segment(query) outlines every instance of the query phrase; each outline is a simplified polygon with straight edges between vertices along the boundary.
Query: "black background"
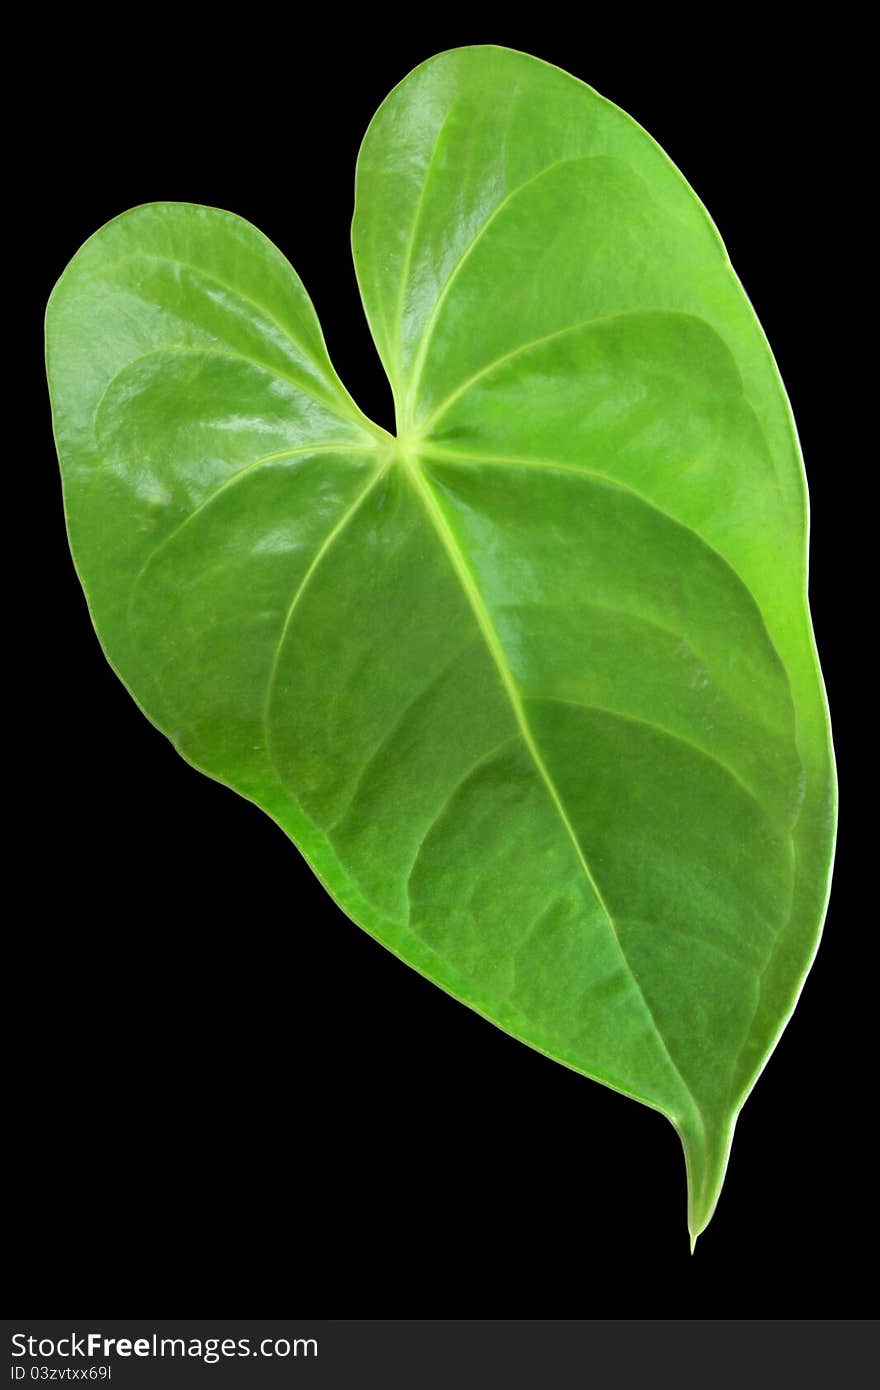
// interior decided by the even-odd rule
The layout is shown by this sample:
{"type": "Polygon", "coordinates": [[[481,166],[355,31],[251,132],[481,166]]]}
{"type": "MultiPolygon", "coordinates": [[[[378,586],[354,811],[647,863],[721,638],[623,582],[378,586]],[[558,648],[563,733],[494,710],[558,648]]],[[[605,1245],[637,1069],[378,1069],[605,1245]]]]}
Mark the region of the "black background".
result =
{"type": "Polygon", "coordinates": [[[34,802],[19,818],[34,859],[6,951],[14,1022],[8,1088],[16,1287],[29,1308],[123,1309],[284,1311],[353,1317],[691,1317],[858,1316],[866,1306],[858,1267],[871,1156],[861,1136],[870,977],[854,966],[854,893],[848,889],[846,818],[826,936],[795,1016],[742,1115],[720,1208],[692,1258],[687,1251],[684,1167],[674,1131],[662,1117],[579,1077],[515,1042],[396,961],[330,904],[284,835],[254,807],[190,769],[139,712],[102,658],[67,551],[41,358],[42,311],[53,282],[82,241],[108,218],[139,202],[172,198],[226,207],[255,222],[294,262],[314,301],[337,369],[366,412],[393,429],[389,396],[360,308],[348,244],[356,149],[376,105],[416,62],[457,43],[502,42],[559,63],[629,111],[666,149],[707,204],[772,344],[798,419],[813,503],[812,601],[846,787],[845,635],[838,622],[848,510],[835,427],[844,371],[834,350],[844,229],[827,189],[828,158],[842,134],[840,36],[805,26],[783,37],[755,23],[633,18],[490,20],[471,7],[467,20],[328,16],[320,34],[313,15],[253,13],[206,21],[188,38],[175,11],[128,18],[125,33],[52,30],[34,64],[33,110],[20,131],[28,234],[17,252],[26,304],[24,389],[33,391],[20,470],[24,492],[15,606],[23,614],[16,722],[34,802]]]}

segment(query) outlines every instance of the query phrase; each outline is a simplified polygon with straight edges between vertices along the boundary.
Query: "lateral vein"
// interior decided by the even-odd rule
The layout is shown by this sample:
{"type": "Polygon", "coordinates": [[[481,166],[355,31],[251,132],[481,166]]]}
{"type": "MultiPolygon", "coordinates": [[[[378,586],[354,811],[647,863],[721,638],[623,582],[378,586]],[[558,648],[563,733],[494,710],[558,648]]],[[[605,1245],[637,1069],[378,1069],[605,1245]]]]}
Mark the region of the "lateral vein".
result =
{"type": "Polygon", "coordinates": [[[280,658],[294,613],[308,586],[326,554],[387,469],[387,463],[382,463],[375,470],[367,482],[345,509],[323,540],[297,586],[287,610],[273,656],[267,683],[263,714],[264,733],[267,751],[270,745],[268,724],[271,699],[277,677],[280,658]]]}

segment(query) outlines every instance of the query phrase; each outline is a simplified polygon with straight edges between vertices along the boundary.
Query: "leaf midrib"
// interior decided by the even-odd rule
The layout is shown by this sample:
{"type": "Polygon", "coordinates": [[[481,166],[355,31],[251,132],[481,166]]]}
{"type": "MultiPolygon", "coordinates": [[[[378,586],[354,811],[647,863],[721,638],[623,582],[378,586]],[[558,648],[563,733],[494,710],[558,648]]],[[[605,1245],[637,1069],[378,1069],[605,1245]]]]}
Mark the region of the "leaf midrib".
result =
{"type": "MultiPolygon", "coordinates": [[[[508,699],[518,731],[571,844],[582,872],[608,924],[624,967],[645,1010],[666,1060],[680,1082],[700,1124],[705,1128],[705,1119],[698,1101],[670,1052],[654,1014],[625,951],[612,914],[592,873],[564,804],[540,752],[528,721],[520,694],[488,611],[435,495],[417,462],[405,449],[398,453],[399,465],[408,478],[433,530],[436,534],[464,593],[508,699]]],[[[277,680],[281,655],[295,611],[327,553],[390,466],[390,460],[379,464],[330,529],[297,586],[287,610],[275,648],[267,681],[263,712],[264,736],[267,750],[271,747],[270,716],[272,698],[277,680]]]]}
{"type": "Polygon", "coordinates": [[[517,468],[569,474],[589,478],[630,495],[659,516],[688,533],[732,575],[748,595],[767,641],[774,653],[786,682],[792,703],[792,716],[796,719],[796,710],[788,667],[768,626],[764,606],[737,567],[693,525],[679,515],[664,507],[656,500],[627,480],[582,462],[577,463],[525,455],[484,453],[474,450],[464,451],[427,440],[421,447],[421,453],[442,463],[465,468],[482,465],[517,468]]]}
{"type": "Polygon", "coordinates": [[[405,471],[444,550],[472,611],[505,691],[521,737],[570,841],[583,874],[607,921],[622,961],[651,1022],[657,1038],[670,1066],[680,1081],[700,1120],[704,1124],[701,1107],[670,1052],[654,1014],[625,951],[612,914],[586,858],[559,792],[544,761],[527,718],[522,699],[485,603],[436,497],[416,461],[403,454],[402,461],[405,471]]]}

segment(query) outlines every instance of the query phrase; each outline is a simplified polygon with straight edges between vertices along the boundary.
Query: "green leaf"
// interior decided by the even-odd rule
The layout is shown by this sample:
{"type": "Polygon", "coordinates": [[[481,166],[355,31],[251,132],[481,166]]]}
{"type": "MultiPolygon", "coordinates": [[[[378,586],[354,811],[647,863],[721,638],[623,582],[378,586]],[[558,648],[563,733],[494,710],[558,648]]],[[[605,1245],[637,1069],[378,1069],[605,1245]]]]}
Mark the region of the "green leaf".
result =
{"type": "Polygon", "coordinates": [[[48,310],[49,375],[72,549],[106,655],[145,712],[189,761],[257,802],[288,832],[341,908],[389,948],[466,1004],[540,1051],[667,1114],[685,1145],[693,1239],[714,1211],[736,1116],[789,1016],[816,948],[827,891],[836,809],[826,708],[806,607],[804,477],[789,407],[768,346],[707,213],[666,155],[632,119],[566,73],[512,50],[480,46],[444,53],[416,69],[379,108],[359,153],[353,247],[363,304],[396,397],[396,439],[365,418],[334,374],[310,300],[288,263],[256,229],[230,213],[186,204],[149,204],[118,217],[85,243],[58,283],[48,310]]]}

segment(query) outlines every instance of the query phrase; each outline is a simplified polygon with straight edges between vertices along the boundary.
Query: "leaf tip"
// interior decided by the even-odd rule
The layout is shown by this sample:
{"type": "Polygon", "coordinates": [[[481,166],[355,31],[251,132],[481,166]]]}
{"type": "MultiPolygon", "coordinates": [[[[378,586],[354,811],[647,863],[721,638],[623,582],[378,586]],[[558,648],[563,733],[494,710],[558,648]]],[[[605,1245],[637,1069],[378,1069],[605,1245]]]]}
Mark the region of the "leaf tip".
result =
{"type": "Polygon", "coordinates": [[[705,1117],[701,1116],[698,1127],[676,1126],[684,1148],[688,1182],[688,1223],[691,1256],[695,1251],[697,1240],[712,1219],[726,1172],[732,1137],[734,1117],[721,1117],[712,1125],[705,1124],[705,1117]]]}

